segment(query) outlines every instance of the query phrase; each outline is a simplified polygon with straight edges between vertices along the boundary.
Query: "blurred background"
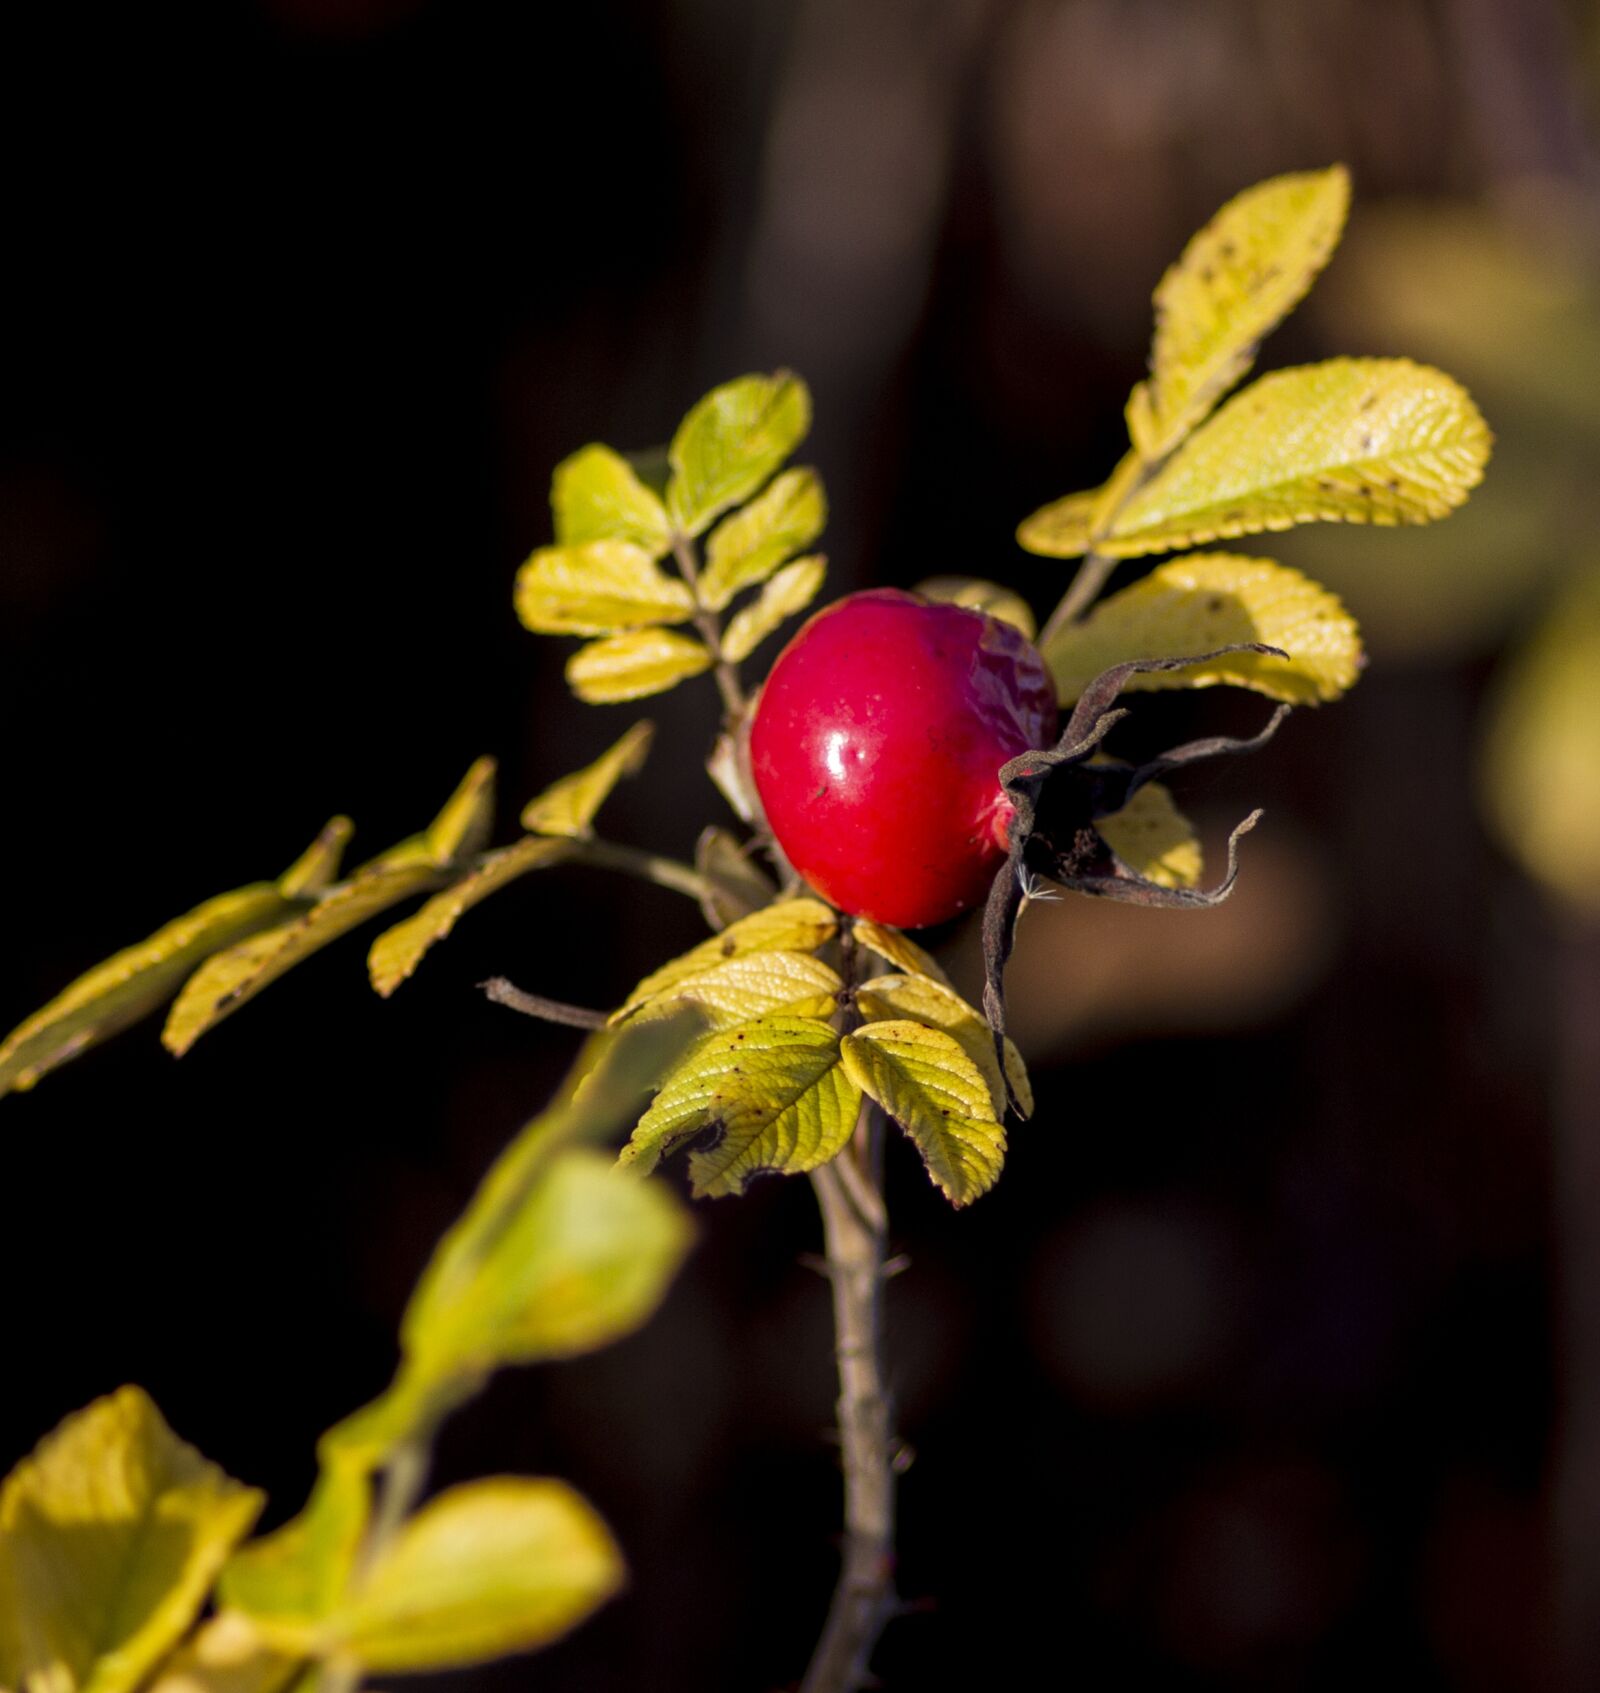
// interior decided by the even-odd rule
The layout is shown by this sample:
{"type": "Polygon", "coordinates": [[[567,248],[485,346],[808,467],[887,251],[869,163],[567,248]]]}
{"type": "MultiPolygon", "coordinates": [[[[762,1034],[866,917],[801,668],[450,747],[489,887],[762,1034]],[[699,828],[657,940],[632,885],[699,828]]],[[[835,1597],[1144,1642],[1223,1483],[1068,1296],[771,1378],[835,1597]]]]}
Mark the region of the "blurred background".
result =
{"type": "MultiPolygon", "coordinates": [[[[1427,531],[1308,530],[1259,548],[1327,580],[1364,624],[1372,667],[1347,702],[1297,714],[1259,758],[1204,774],[1180,795],[1214,847],[1244,810],[1265,805],[1234,901],[1209,915],[1068,902],[1028,916],[1010,993],[1041,1096],[996,1193],[956,1216],[901,1145],[889,1176],[897,1246],[912,1262],[891,1288],[892,1367],[914,1464],[903,1484],[901,1590],[914,1603],[877,1658],[890,1689],[1047,1680],[1185,1689],[1339,1689],[1379,1668],[1417,1693],[1600,1686],[1600,600],[1600,13],[1553,0],[608,0],[563,7],[434,0],[212,0],[211,5],[15,7],[0,26],[9,251],[0,346],[0,710],[8,759],[2,1028],[94,961],[211,893],[280,871],[332,811],[350,811],[367,854],[425,822],[475,754],[502,759],[502,818],[648,711],[662,730],[651,765],[607,810],[609,833],[683,855],[723,806],[697,768],[716,716],[709,684],[631,709],[577,706],[560,680],[567,644],[525,634],[509,608],[514,567],[549,536],[548,472],[583,441],[650,446],[713,381],[787,363],[815,390],[814,462],[832,494],[830,593],[955,571],[1005,579],[1047,613],[1071,568],[1017,550],[1015,522],[1115,463],[1160,271],[1224,198],[1268,174],[1346,160],[1357,188],[1346,245],[1263,362],[1398,351],[1443,365],[1473,388],[1500,440],[1486,485],[1461,514],[1427,531]]],[[[148,1387],[180,1433],[271,1496],[270,1525],[303,1502],[317,1433],[386,1383],[399,1309],[433,1242],[572,1057],[575,1041],[481,1002],[485,975],[599,1007],[701,929],[675,895],[567,868],[502,893],[386,1004],[367,991],[359,939],[324,952],[173,1066],[149,1024],[0,1107],[3,1464],[76,1406],[128,1379],[148,1387]]],[[[806,1183],[700,1206],[701,1246],[658,1320],[630,1342],[566,1367],[506,1375],[446,1432],[440,1479],[511,1469],[568,1475],[604,1509],[631,1557],[632,1591],[544,1658],[436,1679],[477,1690],[763,1689],[798,1677],[832,1587],[838,1504],[826,1287],[799,1262],[820,1233],[806,1183]]],[[[1259,722],[1260,700],[1143,696],[1126,747],[1259,722]]],[[[970,988],[972,937],[935,936],[970,988]]]]}

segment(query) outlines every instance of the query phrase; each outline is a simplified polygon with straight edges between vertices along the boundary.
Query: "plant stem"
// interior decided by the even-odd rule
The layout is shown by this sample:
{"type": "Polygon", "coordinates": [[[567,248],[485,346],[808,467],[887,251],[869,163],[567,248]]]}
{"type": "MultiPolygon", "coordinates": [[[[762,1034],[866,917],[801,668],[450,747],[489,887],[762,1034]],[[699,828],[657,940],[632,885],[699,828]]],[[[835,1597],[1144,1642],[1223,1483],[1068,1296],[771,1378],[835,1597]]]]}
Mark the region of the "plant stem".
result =
{"type": "Polygon", "coordinates": [[[1082,560],[1072,581],[1063,597],[1039,632],[1037,643],[1041,650],[1047,647],[1052,637],[1065,627],[1081,618],[1101,591],[1118,560],[1090,551],[1082,560]]]}
{"type": "Polygon", "coordinates": [[[1065,594],[1039,632],[1036,645],[1044,651],[1053,636],[1085,615],[1120,560],[1097,552],[1097,545],[1109,534],[1118,515],[1131,498],[1145,486],[1170,455],[1170,451],[1157,459],[1143,460],[1134,448],[1124,457],[1105,484],[1089,524],[1089,546],[1065,594]]]}
{"type": "MultiPolygon", "coordinates": [[[[736,666],[722,656],[720,623],[713,612],[702,609],[695,614],[694,623],[715,659],[715,679],[722,697],[727,727],[732,732],[744,716],[747,704],[736,666]]],[[[674,556],[682,576],[698,600],[699,573],[692,542],[687,536],[675,531],[672,542],[674,556]]]]}
{"type": "Polygon", "coordinates": [[[712,884],[697,870],[681,861],[622,844],[591,838],[574,841],[572,855],[575,860],[627,873],[679,892],[697,900],[703,900],[715,893],[712,884]]]}
{"type": "Polygon", "coordinates": [[[896,1603],[893,1587],[894,1477],[891,1448],[892,1407],[885,1379],[882,1312],[885,1277],[886,1216],[881,1191],[883,1117],[876,1105],[864,1100],[853,1145],[811,1175],[824,1225],[826,1269],[832,1285],[839,1381],[838,1417],[845,1488],[843,1564],[824,1628],[801,1686],[801,1693],[853,1693],[869,1680],[868,1660],[896,1603]],[[844,1179],[838,1166],[852,1159],[851,1181],[844,1179]]]}

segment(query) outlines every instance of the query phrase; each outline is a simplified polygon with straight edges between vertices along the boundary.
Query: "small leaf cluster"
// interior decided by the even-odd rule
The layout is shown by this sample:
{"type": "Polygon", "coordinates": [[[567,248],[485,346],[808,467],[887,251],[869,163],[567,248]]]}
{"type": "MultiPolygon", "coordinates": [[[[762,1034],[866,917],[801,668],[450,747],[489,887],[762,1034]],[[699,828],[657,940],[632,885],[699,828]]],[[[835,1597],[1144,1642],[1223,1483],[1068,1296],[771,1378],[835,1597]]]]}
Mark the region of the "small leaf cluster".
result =
{"type": "Polygon", "coordinates": [[[242,1545],[265,1501],[177,1439],[143,1391],[129,1386],[66,1419],[0,1486],[0,1685],[19,1693],[279,1693],[316,1666],[353,1686],[364,1673],[448,1668],[542,1645],[568,1630],[619,1589],[625,1570],[605,1523],[576,1490],[556,1479],[503,1476],[456,1484],[414,1509],[428,1443],[437,1424],[501,1366],[569,1358],[630,1333],[656,1309],[693,1235],[683,1205],[663,1186],[619,1172],[593,1144],[632,1118],[641,1092],[696,1031],[680,1019],[598,1037],[557,1102],[511,1143],[435,1253],[404,1314],[401,1367],[389,1391],[322,1437],[317,1481],[304,1511],[275,1533],[242,1545]]]}

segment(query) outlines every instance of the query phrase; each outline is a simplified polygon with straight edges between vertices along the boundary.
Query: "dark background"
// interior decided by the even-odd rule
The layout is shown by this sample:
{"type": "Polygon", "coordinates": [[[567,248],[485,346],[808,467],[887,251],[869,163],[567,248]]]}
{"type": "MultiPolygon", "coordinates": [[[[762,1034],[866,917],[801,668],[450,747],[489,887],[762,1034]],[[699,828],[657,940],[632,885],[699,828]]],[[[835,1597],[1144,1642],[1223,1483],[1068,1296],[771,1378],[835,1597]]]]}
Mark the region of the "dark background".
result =
{"type": "MultiPolygon", "coordinates": [[[[502,759],[502,833],[530,792],[599,752],[640,712],[576,706],[559,676],[568,644],[523,633],[509,609],[514,566],[549,535],[548,472],[581,442],[658,443],[700,391],[741,370],[792,364],[815,389],[814,461],[832,493],[831,592],[955,571],[1005,578],[1048,612],[1066,569],[1015,549],[1015,521],[1113,464],[1159,271],[1221,200],[1258,177],[1344,158],[1357,177],[1354,231],[1315,304],[1271,342],[1269,365],[1340,350],[1437,356],[1473,384],[1500,434],[1507,489],[1425,535],[1318,537],[1317,564],[1369,627],[1373,667],[1347,703],[1295,716],[1265,755],[1203,779],[1189,798],[1210,842],[1260,802],[1239,897],[1212,916],[1065,905],[1029,917],[1013,990],[1041,1097],[995,1194],[954,1215],[901,1146],[889,1174],[896,1244],[913,1262],[891,1289],[892,1359],[913,1466],[903,1486],[901,1591],[917,1603],[877,1659],[890,1688],[1044,1684],[1333,1689],[1377,1672],[1418,1692],[1594,1686],[1600,1507],[1592,1508],[1600,1342],[1583,1317],[1597,1223],[1594,929],[1540,897],[1484,837],[1473,787],[1487,688],[1549,587],[1591,550],[1594,346],[1563,341],[1530,395],[1516,309],[1473,314],[1472,278],[1444,266],[1468,329],[1384,314],[1414,269],[1356,244],[1364,222],[1403,246],[1458,215],[1488,244],[1555,242],[1594,331],[1595,17],[1554,0],[993,0],[591,0],[569,7],[448,0],[215,0],[207,6],[13,8],[0,35],[7,307],[0,323],[0,713],[6,749],[2,1027],[95,960],[213,892],[280,871],[333,811],[351,811],[368,854],[421,824],[479,752],[502,759]],[[1568,482],[1517,482],[1514,465],[1556,461],[1568,482]]],[[[366,989],[359,938],[312,960],[173,1066],[148,1025],[2,1106],[0,1457],[8,1464],[69,1410],[128,1379],[146,1385],[180,1433],[292,1514],[310,1483],[316,1434],[386,1383],[399,1309],[430,1248],[498,1149],[555,1085],[575,1042],[480,1002],[484,975],[602,1006],[701,928],[686,901],[591,872],[562,869],[498,896],[386,1004],[366,989]]],[[[630,1555],[631,1593],[546,1656],[441,1679],[480,1689],[773,1689],[798,1676],[832,1584],[837,1503],[825,1286],[798,1262],[818,1239],[809,1187],[792,1181],[700,1208],[700,1250],[649,1329],[588,1361],[505,1376],[446,1432],[440,1479],[511,1469],[569,1476],[602,1507],[630,1555]]],[[[697,770],[715,711],[705,684],[645,705],[662,729],[650,770],[607,811],[609,833],[682,854],[723,807],[697,770]]],[[[1260,702],[1199,696],[1142,703],[1134,738],[1257,722],[1260,702]]]]}

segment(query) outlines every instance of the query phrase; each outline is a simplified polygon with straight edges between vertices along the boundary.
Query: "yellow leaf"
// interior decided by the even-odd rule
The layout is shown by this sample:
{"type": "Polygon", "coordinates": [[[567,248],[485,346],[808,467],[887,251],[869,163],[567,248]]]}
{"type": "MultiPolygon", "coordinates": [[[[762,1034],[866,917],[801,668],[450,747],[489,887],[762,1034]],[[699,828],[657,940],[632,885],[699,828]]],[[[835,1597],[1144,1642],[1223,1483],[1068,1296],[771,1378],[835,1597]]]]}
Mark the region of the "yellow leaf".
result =
{"type": "Polygon", "coordinates": [[[198,1616],[225,1557],[258,1515],[264,1496],[235,1482],[172,1433],[146,1394],[127,1386],[68,1418],[13,1470],[0,1490],[0,1685],[24,1693],[132,1693],[198,1616]]]}
{"type": "Polygon", "coordinates": [[[278,880],[278,889],[287,898],[314,897],[321,894],[336,879],[343,852],[353,832],[353,824],[348,817],[336,816],[330,820],[303,854],[278,880]]]}
{"type": "Polygon", "coordinates": [[[1145,784],[1119,812],[1098,820],[1094,826],[1119,858],[1133,870],[1159,886],[1173,888],[1198,886],[1202,869],[1201,847],[1192,826],[1177,808],[1169,791],[1159,783],[1145,784]]]}
{"type": "Polygon", "coordinates": [[[1236,195],[1189,243],[1179,261],[1166,272],[1154,294],[1157,320],[1149,380],[1134,388],[1127,414],[1130,436],[1147,462],[1162,458],[1248,370],[1260,340],[1300,302],[1336,247],[1348,212],[1350,185],[1346,169],[1336,166],[1325,170],[1276,177],[1236,195]]]}
{"type": "Polygon", "coordinates": [[[492,822],[494,761],[479,759],[426,830],[397,844],[318,899],[310,910],[215,953],[187,980],[170,1012],[161,1039],[168,1050],[181,1057],[202,1036],[296,964],[371,917],[416,894],[434,889],[453,862],[478,850],[492,822]]]}
{"type": "Polygon", "coordinates": [[[595,443],[577,451],[558,465],[553,475],[551,499],[557,542],[563,547],[578,547],[597,540],[620,540],[642,548],[651,558],[658,558],[670,548],[671,526],[662,502],[638,477],[627,461],[609,447],[595,443]]]}
{"type": "Polygon", "coordinates": [[[1482,417],[1461,385],[1439,371],[1400,359],[1336,359],[1269,374],[1235,396],[1183,443],[1161,469],[1124,503],[1096,550],[1109,556],[1128,557],[1315,521],[1379,524],[1424,523],[1444,516],[1461,504],[1481,478],[1492,440],[1482,417]]]}
{"type": "Polygon", "coordinates": [[[218,1585],[218,1602],[255,1622],[268,1642],[304,1645],[308,1629],[331,1610],[344,1591],[369,1522],[372,1488],[364,1465],[346,1460],[323,1467],[304,1510],[279,1529],[238,1549],[224,1566],[218,1585]]]}
{"type": "Polygon", "coordinates": [[[596,635],[626,629],[686,621],[694,612],[694,601],[686,583],[666,575],[644,549],[622,540],[595,540],[580,546],[541,548],[520,567],[515,586],[515,609],[526,628],[539,633],[596,635]]]}
{"type": "Polygon", "coordinates": [[[711,825],[701,833],[696,845],[695,868],[709,885],[710,893],[701,899],[702,909],[710,927],[719,931],[773,902],[777,893],[776,885],[752,860],[750,849],[743,846],[726,830],[711,825]]]}
{"type": "Polygon", "coordinates": [[[851,931],[856,942],[905,973],[925,976],[946,988],[952,987],[949,977],[928,953],[899,930],[883,926],[866,919],[856,919],[851,931]]]}
{"type": "Polygon", "coordinates": [[[660,628],[620,634],[582,646],[567,662],[565,676],[578,698],[592,704],[617,703],[662,692],[712,667],[712,655],[700,640],[660,628]]]}
{"type": "Polygon", "coordinates": [[[669,1015],[685,1005],[699,1009],[714,1030],[779,1011],[800,1010],[815,1015],[831,1015],[843,984],[834,969],[810,953],[778,950],[744,952],[681,978],[661,994],[633,1007],[627,1014],[631,1019],[669,1015]]]}
{"type": "Polygon", "coordinates": [[[692,408],[673,437],[668,455],[672,473],[667,492],[667,506],[675,525],[688,536],[699,535],[720,513],[754,495],[798,446],[811,426],[811,400],[804,382],[785,370],[769,375],[747,375],[714,389],[692,408]]]}
{"type": "Polygon", "coordinates": [[[1245,687],[1285,702],[1306,704],[1335,699],[1356,682],[1362,665],[1361,643],[1355,623],[1335,596],[1297,571],[1267,559],[1222,553],[1204,553],[1166,561],[1144,578],[1101,602],[1083,622],[1062,627],[1043,649],[1063,702],[1075,701],[1091,680],[1109,667],[1129,659],[1199,655],[1242,641],[1278,646],[1289,658],[1250,652],[1230,653],[1181,670],[1137,673],[1124,685],[1127,691],[1231,685],[1245,687]]]}
{"type": "Polygon", "coordinates": [[[457,921],[467,910],[529,872],[561,862],[573,849],[563,840],[531,836],[490,854],[456,883],[434,895],[416,914],[380,934],[368,953],[369,978],[375,991],[386,999],[412,975],[428,950],[451,933],[457,921]]]}
{"type": "Polygon", "coordinates": [[[857,1002],[864,1016],[871,1021],[911,1020],[952,1035],[986,1080],[996,1118],[1002,1118],[1007,1107],[1007,1078],[1023,1118],[1032,1116],[1033,1104],[1031,1086],[1020,1052],[1008,1038],[1005,1042],[1006,1074],[1002,1077],[991,1027],[981,1013],[951,989],[922,975],[888,975],[871,979],[858,988],[857,1002]]]}
{"type": "Polygon", "coordinates": [[[743,662],[763,640],[786,620],[809,604],[822,587],[827,563],[820,554],[796,560],[777,571],[765,585],[759,597],[736,613],[729,623],[720,643],[724,657],[732,663],[743,662]]]}
{"type": "Polygon", "coordinates": [[[507,1477],[486,1479],[447,1489],[406,1520],[355,1594],[323,1627],[323,1649],[354,1657],[368,1672],[387,1673],[461,1666],[545,1645],[570,1630],[621,1587],[625,1574],[621,1557],[604,1523],[580,1495],[560,1481],[507,1477]]]}
{"type": "Polygon", "coordinates": [[[1069,494],[1035,511],[1019,525],[1016,534],[1017,543],[1025,550],[1040,556],[1069,558],[1078,556],[1090,550],[1092,538],[1092,520],[1102,492],[1097,489],[1069,494]]]}
{"type": "Polygon", "coordinates": [[[580,837],[590,835],[592,822],[607,797],[620,781],[639,772],[648,754],[654,731],[653,724],[643,720],[629,729],[612,747],[584,769],[563,778],[529,802],[520,816],[523,828],[537,834],[580,837]]]}
{"type": "Polygon", "coordinates": [[[871,1022],[841,1042],[841,1059],[848,1077],[908,1133],[919,1149],[931,1178],[956,1207],[964,1206],[989,1189],[999,1177],[1005,1153],[1005,1133],[997,1118],[986,1079],[952,1034],[909,1020],[871,1022]]]}
{"type": "Polygon", "coordinates": [[[691,1153],[691,1175],[697,1196],[737,1195],[757,1173],[793,1174],[812,1169],[832,1158],[850,1138],[860,1103],[860,1092],[839,1067],[839,1036],[827,1023],[790,1015],[773,1015],[715,1034],[698,1043],[665,1081],[621,1154],[621,1161],[649,1171],[687,1139],[703,1135],[706,1141],[691,1153]]]}
{"type": "Polygon", "coordinates": [[[1589,575],[1559,599],[1526,647],[1510,659],[1492,697],[1482,772],[1483,801],[1496,835],[1527,871],[1553,891],[1589,912],[1600,913],[1600,575],[1589,575]]]}
{"type": "Polygon", "coordinates": [[[699,602],[710,610],[723,610],[739,592],[766,579],[778,566],[815,540],[826,523],[826,505],[821,483],[810,468],[782,472],[755,500],[720,523],[707,540],[706,565],[698,584],[699,602]]]}
{"type": "Polygon", "coordinates": [[[299,1657],[272,1648],[248,1619],[237,1611],[224,1610],[204,1622],[162,1665],[146,1693],[284,1693],[305,1668],[299,1657]]]}
{"type": "Polygon", "coordinates": [[[769,905],[736,922],[648,975],[634,989],[611,1019],[615,1024],[647,1001],[657,999],[679,983],[724,962],[751,953],[776,950],[810,952],[832,939],[837,930],[837,920],[831,909],[814,898],[802,897],[769,905]]]}
{"type": "Polygon", "coordinates": [[[914,590],[934,602],[954,604],[976,610],[1015,626],[1030,642],[1035,637],[1037,626],[1031,607],[1013,590],[986,580],[957,576],[939,576],[920,582],[914,590]]]}

